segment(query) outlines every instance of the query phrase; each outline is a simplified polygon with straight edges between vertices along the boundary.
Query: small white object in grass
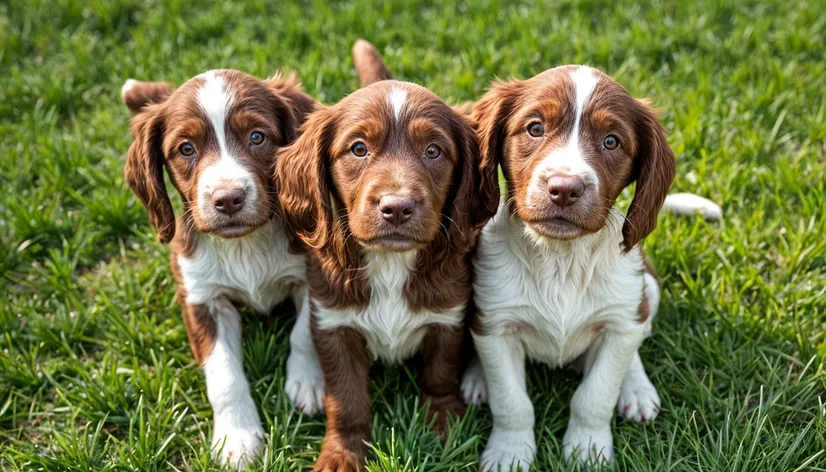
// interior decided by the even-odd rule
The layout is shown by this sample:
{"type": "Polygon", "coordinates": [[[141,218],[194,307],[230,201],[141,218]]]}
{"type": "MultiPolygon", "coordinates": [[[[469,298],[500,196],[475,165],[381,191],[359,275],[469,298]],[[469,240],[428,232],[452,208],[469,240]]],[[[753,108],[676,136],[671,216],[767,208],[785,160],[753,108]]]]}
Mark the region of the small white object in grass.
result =
{"type": "Polygon", "coordinates": [[[128,92],[137,84],[137,81],[134,79],[130,79],[132,78],[126,80],[126,81],[122,87],[121,92],[121,97],[125,97],[128,92]]]}
{"type": "Polygon", "coordinates": [[[682,215],[702,214],[706,220],[713,221],[722,221],[722,210],[719,205],[710,200],[695,194],[689,193],[668,194],[663,206],[663,210],[682,215]]]}

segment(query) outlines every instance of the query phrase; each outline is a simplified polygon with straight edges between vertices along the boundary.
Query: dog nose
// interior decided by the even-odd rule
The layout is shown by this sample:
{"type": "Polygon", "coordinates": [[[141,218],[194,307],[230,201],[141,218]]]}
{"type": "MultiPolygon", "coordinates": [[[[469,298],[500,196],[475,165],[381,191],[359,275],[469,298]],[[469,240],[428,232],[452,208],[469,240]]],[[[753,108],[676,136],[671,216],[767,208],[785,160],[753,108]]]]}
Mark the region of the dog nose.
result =
{"type": "Polygon", "coordinates": [[[416,206],[415,200],[411,197],[403,197],[388,195],[382,197],[379,203],[379,209],[382,213],[382,217],[387,221],[397,226],[407,222],[413,214],[416,206]]]}
{"type": "Polygon", "coordinates": [[[576,200],[583,196],[585,192],[585,184],[579,177],[571,176],[561,176],[557,175],[550,178],[547,185],[551,200],[556,205],[563,208],[574,204],[576,200]]]}
{"type": "Polygon", "coordinates": [[[220,212],[229,215],[236,213],[243,208],[246,195],[245,190],[238,188],[219,188],[212,193],[212,202],[215,208],[220,212]]]}

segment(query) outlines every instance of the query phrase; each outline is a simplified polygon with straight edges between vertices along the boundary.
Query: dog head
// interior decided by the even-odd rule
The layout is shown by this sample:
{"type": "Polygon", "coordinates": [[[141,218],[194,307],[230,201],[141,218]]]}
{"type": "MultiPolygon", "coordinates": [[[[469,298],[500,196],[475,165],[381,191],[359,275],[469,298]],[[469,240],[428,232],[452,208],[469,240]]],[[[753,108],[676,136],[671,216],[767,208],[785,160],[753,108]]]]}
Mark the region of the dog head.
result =
{"type": "Polygon", "coordinates": [[[276,173],[279,184],[279,197],[288,219],[305,244],[319,251],[330,251],[343,261],[348,242],[354,242],[364,248],[383,251],[404,251],[429,247],[437,254],[445,254],[452,249],[464,253],[472,246],[479,228],[495,212],[498,196],[496,169],[483,175],[477,164],[478,148],[476,136],[470,123],[427,89],[410,83],[385,80],[358,90],[334,106],[312,114],[304,127],[302,136],[292,145],[279,153],[276,173]]]}
{"type": "Polygon", "coordinates": [[[125,180],[148,210],[151,223],[157,229],[159,241],[169,242],[175,234],[175,217],[164,181],[164,168],[182,199],[187,223],[199,231],[226,238],[245,236],[270,220],[276,208],[270,176],[276,150],[294,141],[304,115],[313,108],[312,100],[300,91],[300,85],[293,77],[260,80],[238,71],[218,70],[196,76],[174,91],[167,83],[127,81],[122,90],[123,101],[133,112],[132,127],[135,139],[128,152],[125,170],[125,180]]]}
{"type": "Polygon", "coordinates": [[[629,250],[655,228],[658,214],[675,175],[675,158],[665,138],[665,131],[647,102],[635,99],[618,83],[600,71],[584,66],[564,66],[549,70],[530,79],[496,84],[475,107],[474,112],[485,166],[501,163],[509,188],[509,200],[516,215],[525,222],[536,237],[569,240],[598,231],[603,227],[610,209],[623,189],[636,181],[635,193],[622,230],[625,249],[629,250]]]}

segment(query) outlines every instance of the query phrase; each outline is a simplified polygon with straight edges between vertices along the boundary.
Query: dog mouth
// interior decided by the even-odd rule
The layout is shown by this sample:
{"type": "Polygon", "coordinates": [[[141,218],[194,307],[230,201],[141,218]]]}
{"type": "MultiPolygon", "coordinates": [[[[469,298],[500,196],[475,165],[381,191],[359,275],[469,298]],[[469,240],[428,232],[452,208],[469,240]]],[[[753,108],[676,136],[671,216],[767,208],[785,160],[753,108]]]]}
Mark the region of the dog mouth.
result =
{"type": "Polygon", "coordinates": [[[248,235],[260,227],[260,225],[234,224],[231,224],[212,229],[209,233],[223,238],[230,239],[240,238],[248,235]]]}
{"type": "Polygon", "coordinates": [[[233,239],[245,237],[266,224],[268,220],[263,219],[247,220],[238,220],[216,222],[203,232],[219,237],[227,239],[233,239]]]}
{"type": "Polygon", "coordinates": [[[427,243],[418,239],[404,234],[395,233],[391,234],[378,236],[367,239],[358,239],[359,244],[366,248],[374,250],[398,252],[403,252],[420,248],[427,243]]]}
{"type": "Polygon", "coordinates": [[[577,238],[585,232],[585,229],[580,225],[562,217],[555,217],[546,219],[531,221],[526,221],[530,228],[543,236],[555,239],[568,240],[577,238]]]}

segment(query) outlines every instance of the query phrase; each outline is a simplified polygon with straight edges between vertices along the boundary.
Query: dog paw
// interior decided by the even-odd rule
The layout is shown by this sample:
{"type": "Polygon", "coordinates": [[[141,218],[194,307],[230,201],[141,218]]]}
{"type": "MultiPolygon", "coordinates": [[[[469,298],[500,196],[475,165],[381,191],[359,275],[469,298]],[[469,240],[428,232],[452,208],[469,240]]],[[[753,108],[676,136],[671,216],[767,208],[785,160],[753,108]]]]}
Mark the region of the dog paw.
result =
{"type": "Polygon", "coordinates": [[[480,471],[485,472],[509,472],[528,472],[534,458],[536,447],[533,431],[519,432],[503,432],[493,429],[485,449],[480,458],[480,471]]]}
{"type": "Polygon", "coordinates": [[[632,421],[636,423],[643,424],[656,418],[660,410],[661,400],[655,388],[650,382],[646,381],[647,382],[630,385],[631,381],[623,383],[618,402],[617,407],[618,414],[627,421],[632,421]]]}
{"type": "Polygon", "coordinates": [[[588,428],[570,424],[563,438],[564,452],[565,459],[574,460],[580,463],[612,462],[613,458],[613,439],[609,425],[603,428],[588,428]]]}
{"type": "Polygon", "coordinates": [[[453,416],[461,418],[466,411],[466,406],[460,397],[458,391],[452,394],[437,396],[433,396],[426,394],[422,396],[422,404],[430,402],[427,414],[428,423],[433,421],[434,415],[436,418],[433,427],[434,431],[438,433],[442,440],[446,439],[447,434],[449,427],[449,417],[453,416]]]}
{"type": "Polygon", "coordinates": [[[216,420],[212,444],[212,456],[215,461],[234,470],[245,470],[249,463],[255,459],[263,445],[264,432],[259,424],[251,424],[244,427],[240,427],[216,420]]]}
{"type": "Polygon", "coordinates": [[[337,451],[323,450],[316,463],[313,468],[313,472],[360,472],[359,460],[353,454],[346,451],[337,451]]]}
{"type": "Polygon", "coordinates": [[[473,404],[478,406],[487,402],[488,395],[485,375],[481,364],[478,359],[474,359],[467,368],[463,376],[461,383],[461,389],[464,401],[469,405],[473,404]]]}
{"type": "Polygon", "coordinates": [[[285,392],[295,407],[310,417],[324,412],[324,383],[323,374],[318,366],[317,359],[307,359],[302,355],[292,351],[288,359],[286,373],[285,392]]]}

